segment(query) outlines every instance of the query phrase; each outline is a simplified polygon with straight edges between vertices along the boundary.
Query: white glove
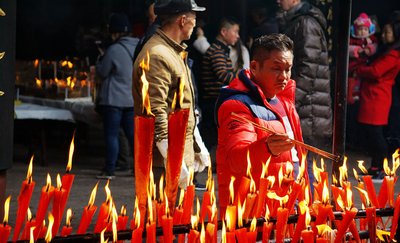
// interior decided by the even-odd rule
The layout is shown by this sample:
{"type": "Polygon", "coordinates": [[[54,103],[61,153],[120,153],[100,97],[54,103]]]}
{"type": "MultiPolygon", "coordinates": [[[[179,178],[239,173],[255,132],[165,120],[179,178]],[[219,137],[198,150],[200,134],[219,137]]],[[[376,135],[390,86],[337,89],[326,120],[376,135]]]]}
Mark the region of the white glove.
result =
{"type": "MultiPolygon", "coordinates": [[[[186,165],[184,159],[182,161],[181,171],[179,180],[178,184],[180,188],[186,189],[188,182],[189,173],[186,165]]],[[[156,141],[156,145],[161,155],[163,156],[164,160],[164,167],[166,168],[167,155],[168,147],[168,139],[164,139],[157,142],[156,141]]]]}
{"type": "Polygon", "coordinates": [[[202,172],[205,168],[206,167],[211,166],[211,160],[209,152],[206,147],[202,139],[197,126],[196,126],[194,131],[194,135],[195,141],[199,147],[200,148],[200,152],[199,153],[195,153],[194,166],[194,171],[197,172],[202,172]]]}

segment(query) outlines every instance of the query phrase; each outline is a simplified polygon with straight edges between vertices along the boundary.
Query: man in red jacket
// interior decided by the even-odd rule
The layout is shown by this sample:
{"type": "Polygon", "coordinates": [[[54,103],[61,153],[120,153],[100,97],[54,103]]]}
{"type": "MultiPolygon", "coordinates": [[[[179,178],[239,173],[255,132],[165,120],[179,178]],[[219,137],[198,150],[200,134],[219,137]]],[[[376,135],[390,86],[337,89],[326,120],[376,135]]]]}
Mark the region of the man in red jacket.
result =
{"type": "MultiPolygon", "coordinates": [[[[300,148],[294,145],[291,139],[302,140],[302,133],[299,118],[295,108],[295,81],[290,79],[293,60],[293,41],[284,34],[273,34],[256,39],[253,45],[250,66],[249,70],[244,70],[227,86],[221,89],[221,93],[216,104],[218,132],[217,163],[217,169],[219,192],[219,199],[222,216],[229,201],[229,183],[232,175],[236,178],[234,186],[237,193],[242,176],[246,176],[247,161],[246,157],[249,151],[252,169],[252,176],[258,188],[258,184],[262,169],[262,165],[271,157],[267,176],[272,175],[278,180],[278,172],[281,166],[284,170],[288,162],[293,163],[294,167],[298,168],[299,159],[303,153],[300,148]],[[259,129],[250,123],[236,120],[232,114],[233,112],[253,122],[276,132],[274,135],[259,129]]],[[[292,176],[297,173],[296,168],[292,176]]]]}

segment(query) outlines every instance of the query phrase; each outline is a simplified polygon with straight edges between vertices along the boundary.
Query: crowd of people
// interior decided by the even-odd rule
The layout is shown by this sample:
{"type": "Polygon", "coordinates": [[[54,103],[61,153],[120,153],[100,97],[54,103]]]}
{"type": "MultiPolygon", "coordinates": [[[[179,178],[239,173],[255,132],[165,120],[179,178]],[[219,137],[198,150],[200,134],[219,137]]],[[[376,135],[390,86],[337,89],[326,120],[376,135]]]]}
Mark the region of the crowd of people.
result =
{"type": "MultiPolygon", "coordinates": [[[[196,18],[196,12],[207,11],[192,0],[158,0],[149,4],[149,26],[145,34],[140,40],[129,36],[130,28],[126,16],[119,14],[111,15],[109,29],[114,42],[105,52],[95,68],[102,79],[98,105],[103,120],[107,151],[105,166],[98,178],[112,179],[116,170],[121,136],[127,136],[130,148],[133,148],[133,116],[142,114],[142,90],[140,78],[143,71],[138,64],[149,55],[150,68],[146,73],[152,112],[155,116],[155,135],[154,164],[165,164],[168,147],[168,113],[172,110],[174,95],[181,81],[185,80],[184,97],[181,108],[190,108],[180,182],[181,187],[185,187],[189,167],[199,172],[212,164],[216,165],[221,206],[226,206],[228,198],[228,186],[231,175],[240,176],[246,173],[246,153],[250,152],[253,170],[261,173],[261,164],[272,157],[269,173],[273,175],[290,160],[293,164],[293,176],[297,175],[303,149],[293,144],[293,138],[329,152],[332,145],[332,85],[326,36],[327,23],[323,13],[316,7],[305,1],[297,0],[277,0],[281,13],[279,18],[260,7],[252,15],[255,25],[247,40],[240,40],[240,23],[232,17],[221,17],[216,36],[206,36],[203,22],[196,18]],[[233,117],[232,113],[274,130],[274,134],[261,131],[253,125],[241,123],[233,117]]],[[[377,24],[364,12],[354,20],[349,47],[348,110],[348,135],[356,133],[357,129],[363,131],[372,158],[369,172],[377,181],[383,177],[383,158],[387,157],[393,148],[400,146],[399,139],[398,84],[393,88],[400,66],[400,13],[395,12],[383,27],[381,40],[376,32],[377,24]],[[385,132],[388,124],[392,128],[390,143],[385,132]]],[[[308,172],[312,172],[312,160],[315,155],[307,155],[308,172]]],[[[305,173],[305,177],[312,182],[312,173],[305,173]]],[[[197,189],[205,189],[201,183],[197,183],[197,189]]],[[[355,140],[348,139],[353,146],[355,140]]]]}

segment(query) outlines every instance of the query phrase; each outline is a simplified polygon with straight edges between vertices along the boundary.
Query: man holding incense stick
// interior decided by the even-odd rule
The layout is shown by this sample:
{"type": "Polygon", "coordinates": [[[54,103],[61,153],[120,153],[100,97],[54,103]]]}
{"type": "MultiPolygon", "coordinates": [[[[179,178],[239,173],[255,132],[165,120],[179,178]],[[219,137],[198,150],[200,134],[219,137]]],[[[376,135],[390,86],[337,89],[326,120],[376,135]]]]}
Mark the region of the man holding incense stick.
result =
{"type": "MultiPolygon", "coordinates": [[[[234,186],[237,192],[241,177],[246,176],[247,162],[247,153],[249,153],[252,168],[251,172],[257,186],[261,175],[262,165],[271,157],[267,176],[272,175],[278,180],[278,170],[283,167],[284,174],[288,161],[293,163],[295,171],[303,152],[299,146],[295,146],[292,139],[302,141],[302,133],[299,118],[295,108],[295,81],[290,79],[293,62],[293,41],[284,34],[274,34],[266,36],[262,36],[255,40],[252,48],[250,68],[239,73],[238,78],[234,79],[229,85],[222,88],[216,105],[218,132],[217,163],[217,169],[219,192],[219,197],[222,213],[228,204],[229,192],[228,188],[231,176],[236,178],[234,186]],[[251,122],[274,131],[274,135],[257,127],[251,122]],[[238,115],[241,119],[236,118],[238,115]],[[242,121],[247,120],[252,122],[242,121]]],[[[291,173],[292,178],[297,173],[291,173]]]]}

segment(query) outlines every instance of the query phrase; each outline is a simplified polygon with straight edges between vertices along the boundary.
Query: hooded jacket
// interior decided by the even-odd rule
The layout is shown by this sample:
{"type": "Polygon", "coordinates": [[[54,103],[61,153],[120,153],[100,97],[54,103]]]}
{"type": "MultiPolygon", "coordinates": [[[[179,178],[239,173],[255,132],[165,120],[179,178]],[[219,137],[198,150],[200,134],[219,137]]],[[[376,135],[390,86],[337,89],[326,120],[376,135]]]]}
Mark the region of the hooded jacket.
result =
{"type": "MultiPolygon", "coordinates": [[[[230,84],[222,89],[216,105],[218,129],[217,166],[218,186],[220,204],[223,210],[228,204],[229,194],[229,186],[231,175],[236,178],[234,185],[236,193],[237,192],[242,176],[246,176],[247,160],[247,153],[249,152],[252,169],[252,176],[258,188],[258,186],[263,164],[271,157],[267,176],[271,175],[278,176],[278,172],[281,167],[285,168],[287,162],[292,162],[291,151],[281,153],[279,156],[271,156],[266,144],[266,140],[270,134],[255,127],[249,123],[245,123],[235,120],[231,113],[234,112],[240,116],[260,125],[271,129],[279,133],[286,133],[283,120],[276,110],[268,103],[262,91],[254,82],[249,79],[249,70],[244,70],[239,73],[239,77],[234,79],[230,84]]],[[[277,94],[276,96],[283,106],[287,115],[296,140],[302,141],[302,135],[299,118],[295,109],[294,101],[295,85],[294,80],[290,80],[284,90],[277,94]]],[[[299,158],[302,153],[301,147],[296,147],[299,158]]]]}
{"type": "Polygon", "coordinates": [[[306,2],[302,2],[286,13],[284,20],[283,33],[290,37],[294,43],[294,58],[291,78],[296,79],[296,107],[301,120],[301,125],[304,139],[313,141],[317,138],[330,138],[332,133],[332,120],[330,76],[329,69],[327,44],[324,31],[327,27],[326,19],[320,10],[306,2]]]}
{"type": "Polygon", "coordinates": [[[105,54],[96,66],[96,71],[102,79],[101,87],[98,96],[98,104],[103,105],[119,107],[133,107],[133,99],[131,91],[132,89],[132,83],[133,55],[137,44],[139,40],[136,38],[126,36],[120,38],[117,42],[113,44],[106,50],[105,54]]]}

